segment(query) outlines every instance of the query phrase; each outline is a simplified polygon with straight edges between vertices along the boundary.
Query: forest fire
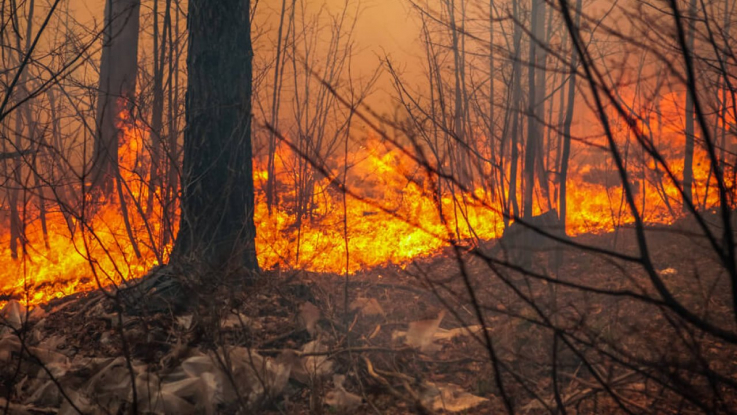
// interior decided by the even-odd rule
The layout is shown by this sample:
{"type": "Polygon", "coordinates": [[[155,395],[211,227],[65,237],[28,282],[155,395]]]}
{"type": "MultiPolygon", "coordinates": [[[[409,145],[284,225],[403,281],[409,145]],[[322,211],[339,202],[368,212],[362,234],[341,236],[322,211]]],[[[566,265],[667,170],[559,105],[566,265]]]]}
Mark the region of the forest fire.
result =
{"type": "Polygon", "coordinates": [[[0,333],[0,413],[187,414],[562,413],[734,413],[737,406],[737,71],[737,0],[696,1],[494,0],[487,2],[402,0],[191,0],[3,1],[0,90],[0,333]]]}
{"type": "MultiPolygon", "coordinates": [[[[333,170],[359,198],[343,194],[325,178],[317,179],[305,210],[297,213],[297,180],[293,172],[298,156],[283,147],[279,149],[277,181],[284,190],[279,205],[269,213],[263,192],[258,192],[268,175],[262,162],[257,159],[254,174],[257,191],[256,200],[257,250],[261,267],[267,269],[278,267],[337,273],[350,272],[391,263],[405,265],[414,259],[430,255],[448,244],[450,239],[471,242],[498,238],[505,228],[500,206],[479,186],[473,195],[444,190],[438,205],[432,179],[410,157],[373,136],[362,146],[348,155],[349,169],[346,176],[341,165],[333,170]]],[[[124,204],[117,199],[98,202],[89,217],[71,218],[58,209],[46,211],[47,232],[45,236],[34,203],[26,204],[24,254],[13,260],[8,249],[10,236],[7,230],[0,240],[5,261],[0,277],[0,290],[7,298],[19,297],[34,305],[76,292],[115,285],[126,279],[139,277],[153,266],[167,260],[171,247],[172,235],[164,238],[164,224],[169,222],[175,230],[178,218],[166,218],[160,205],[160,195],[153,195],[154,205],[148,207],[150,160],[145,144],[148,137],[147,127],[121,112],[123,133],[119,158],[124,204]]],[[[606,232],[632,222],[614,166],[586,145],[579,144],[574,147],[582,154],[569,181],[567,231],[569,235],[606,232]],[[596,159],[601,163],[585,162],[596,159]]],[[[640,167],[641,175],[632,179],[634,192],[645,221],[652,224],[667,224],[678,218],[682,211],[678,189],[665,179],[653,161],[647,161],[640,167]]],[[[669,150],[681,146],[683,129],[675,110],[663,112],[663,153],[670,157],[669,166],[677,176],[682,173],[682,155],[669,150]]],[[[709,165],[705,152],[697,149],[694,176],[696,204],[702,209],[712,207],[717,201],[709,165]]],[[[537,198],[535,211],[544,211],[556,206],[556,201],[537,198]]],[[[663,106],[674,105],[672,98],[663,100],[663,106]]]]}

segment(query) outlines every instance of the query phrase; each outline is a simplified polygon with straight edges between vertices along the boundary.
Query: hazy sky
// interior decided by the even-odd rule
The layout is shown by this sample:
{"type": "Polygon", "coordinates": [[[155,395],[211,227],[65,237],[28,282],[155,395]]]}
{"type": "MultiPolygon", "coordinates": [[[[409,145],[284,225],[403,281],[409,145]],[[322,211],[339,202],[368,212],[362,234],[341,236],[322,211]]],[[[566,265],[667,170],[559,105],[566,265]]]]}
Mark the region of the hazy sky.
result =
{"type": "MultiPolygon", "coordinates": [[[[359,15],[354,35],[355,46],[352,71],[356,77],[366,77],[373,73],[385,55],[389,55],[400,70],[409,76],[409,69],[417,64],[421,55],[421,47],[419,49],[417,20],[406,1],[402,0],[304,0],[311,13],[317,11],[323,4],[328,14],[337,15],[348,2],[349,10],[355,11],[358,5],[359,15]]],[[[69,8],[77,23],[89,30],[101,27],[103,21],[105,0],[69,0],[69,8]]],[[[272,22],[267,26],[269,31],[276,31],[282,0],[260,0],[256,19],[266,19],[272,22]]],[[[142,29],[146,31],[142,38],[141,48],[151,47],[147,43],[150,38],[150,11],[154,0],[142,0],[142,29]]],[[[376,86],[378,90],[385,90],[390,88],[386,78],[376,86]]],[[[182,7],[186,9],[186,0],[182,0],[182,7]]],[[[380,93],[381,99],[386,99],[386,95],[380,93]]],[[[256,49],[257,55],[263,52],[256,49]]]]}

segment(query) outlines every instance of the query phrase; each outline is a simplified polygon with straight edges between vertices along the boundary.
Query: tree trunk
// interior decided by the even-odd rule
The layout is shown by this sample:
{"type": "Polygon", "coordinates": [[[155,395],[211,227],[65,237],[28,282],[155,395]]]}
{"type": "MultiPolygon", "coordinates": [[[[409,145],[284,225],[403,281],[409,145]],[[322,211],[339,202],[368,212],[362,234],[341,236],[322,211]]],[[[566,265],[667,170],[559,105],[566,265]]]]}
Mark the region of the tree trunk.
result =
{"type": "Polygon", "coordinates": [[[531,17],[532,36],[530,42],[528,77],[528,112],[527,119],[528,129],[527,134],[528,138],[525,149],[525,172],[524,205],[523,214],[525,218],[531,218],[533,215],[536,159],[541,140],[538,117],[544,116],[540,111],[540,100],[545,91],[536,91],[540,85],[536,85],[536,76],[545,76],[544,73],[537,73],[536,65],[541,65],[540,60],[537,56],[537,42],[542,41],[541,36],[544,29],[545,16],[544,11],[545,4],[543,0],[532,0],[531,17]]]}
{"type": "MultiPolygon", "coordinates": [[[[267,175],[266,193],[267,205],[270,214],[278,199],[276,185],[276,171],[275,167],[276,155],[276,132],[278,128],[281,89],[285,60],[283,48],[284,30],[286,15],[287,0],[282,0],[280,18],[277,36],[277,43],[274,74],[274,83],[272,95],[271,116],[271,124],[274,128],[269,132],[267,175]]],[[[295,7],[294,0],[291,8],[295,7]]]]}
{"type": "Polygon", "coordinates": [[[568,101],[563,129],[563,146],[561,158],[559,207],[560,221],[564,232],[565,232],[567,213],[567,181],[570,156],[571,142],[571,129],[575,105],[576,73],[578,65],[578,55],[575,48],[575,37],[578,36],[578,27],[580,23],[580,16],[582,4],[582,0],[577,0],[575,21],[576,31],[570,35],[571,43],[571,74],[568,83],[568,101]]]}
{"type": "MultiPolygon", "coordinates": [[[[519,139],[519,104],[522,95],[521,86],[521,78],[522,74],[521,65],[521,47],[522,29],[520,24],[515,24],[513,38],[515,51],[512,75],[512,106],[511,111],[513,111],[511,124],[512,128],[511,135],[511,160],[510,173],[509,196],[509,208],[507,209],[513,217],[521,216],[519,209],[517,197],[517,181],[518,171],[519,149],[518,145],[519,139]]],[[[520,14],[518,1],[513,2],[513,14],[515,21],[519,21],[520,14]]],[[[505,218],[505,225],[508,225],[508,218],[505,218]]]]}
{"type": "Polygon", "coordinates": [[[164,76],[164,68],[166,56],[167,36],[171,23],[170,18],[171,0],[166,0],[164,5],[165,9],[161,36],[159,32],[159,21],[158,17],[159,11],[159,0],[154,0],[153,9],[153,51],[154,61],[152,114],[151,119],[151,163],[149,175],[149,191],[145,211],[146,215],[151,215],[157,190],[160,198],[163,193],[162,176],[163,134],[164,88],[163,82],[164,76]]]}
{"type": "MultiPolygon", "coordinates": [[[[688,203],[693,201],[693,168],[694,146],[695,131],[694,124],[694,98],[691,93],[687,93],[685,108],[685,146],[684,159],[683,182],[684,197],[683,212],[689,212],[688,203]]],[[[696,0],[690,0],[689,14],[691,18],[688,25],[687,40],[687,50],[683,52],[690,54],[694,48],[694,20],[696,16],[696,0]]]]}
{"type": "Polygon", "coordinates": [[[184,136],[183,189],[180,230],[173,252],[173,261],[196,262],[213,270],[258,269],[255,247],[254,194],[251,139],[252,51],[250,33],[249,0],[223,0],[215,2],[203,0],[190,0],[188,21],[190,42],[187,60],[188,80],[186,103],[186,127],[184,136]]]}
{"type": "Polygon", "coordinates": [[[98,95],[93,158],[91,170],[91,188],[101,191],[105,195],[111,195],[118,170],[118,154],[120,113],[126,109],[130,109],[135,95],[136,83],[140,0],[107,0],[105,10],[105,26],[103,36],[103,45],[100,68],[100,78],[98,95]]]}

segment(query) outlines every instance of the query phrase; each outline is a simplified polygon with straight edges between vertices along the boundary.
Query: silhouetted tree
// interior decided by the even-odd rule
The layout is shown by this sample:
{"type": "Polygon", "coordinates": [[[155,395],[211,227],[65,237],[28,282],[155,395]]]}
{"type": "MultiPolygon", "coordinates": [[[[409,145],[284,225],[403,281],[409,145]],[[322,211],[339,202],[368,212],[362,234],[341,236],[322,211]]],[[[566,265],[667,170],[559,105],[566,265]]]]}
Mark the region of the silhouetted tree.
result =
{"type": "Polygon", "coordinates": [[[190,41],[187,61],[188,81],[186,100],[186,127],[184,137],[184,151],[180,231],[174,248],[173,257],[175,261],[195,261],[216,269],[244,268],[250,270],[258,269],[255,249],[254,194],[251,139],[252,51],[250,32],[250,0],[226,0],[215,2],[203,0],[190,0],[188,21],[190,41]]]}
{"type": "Polygon", "coordinates": [[[136,87],[140,0],[107,0],[105,10],[105,28],[103,34],[103,47],[100,66],[100,76],[97,106],[96,125],[92,170],[92,187],[102,190],[104,194],[112,193],[114,180],[117,176],[120,113],[134,101],[136,87]]]}

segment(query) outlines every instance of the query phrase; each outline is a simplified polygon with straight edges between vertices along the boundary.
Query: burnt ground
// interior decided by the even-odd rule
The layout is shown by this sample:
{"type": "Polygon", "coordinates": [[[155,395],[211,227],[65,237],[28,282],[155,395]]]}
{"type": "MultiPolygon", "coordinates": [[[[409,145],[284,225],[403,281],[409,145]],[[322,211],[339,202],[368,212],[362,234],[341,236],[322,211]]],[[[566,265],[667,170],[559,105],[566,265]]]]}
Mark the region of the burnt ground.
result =
{"type": "MultiPolygon", "coordinates": [[[[0,407],[12,413],[252,413],[396,414],[411,413],[505,413],[508,404],[518,413],[551,413],[564,406],[567,413],[717,413],[734,411],[737,352],[735,345],[697,329],[663,304],[640,264],[596,252],[566,247],[562,266],[555,267],[548,252],[533,253],[526,273],[506,263],[491,263],[467,250],[448,249],[403,267],[387,266],[350,276],[272,271],[246,289],[218,289],[208,292],[189,291],[185,308],[176,312],[133,313],[113,296],[95,292],[67,297],[26,314],[16,302],[5,306],[0,334],[0,407]],[[504,387],[499,389],[497,371],[504,387]]],[[[671,226],[648,229],[647,237],[655,269],[673,296],[703,321],[733,331],[732,289],[712,249],[689,218],[671,226]]],[[[634,231],[624,228],[606,235],[585,235],[572,239],[576,244],[638,256],[634,231]]],[[[489,251],[494,241],[477,246],[477,252],[489,251]]]]}

